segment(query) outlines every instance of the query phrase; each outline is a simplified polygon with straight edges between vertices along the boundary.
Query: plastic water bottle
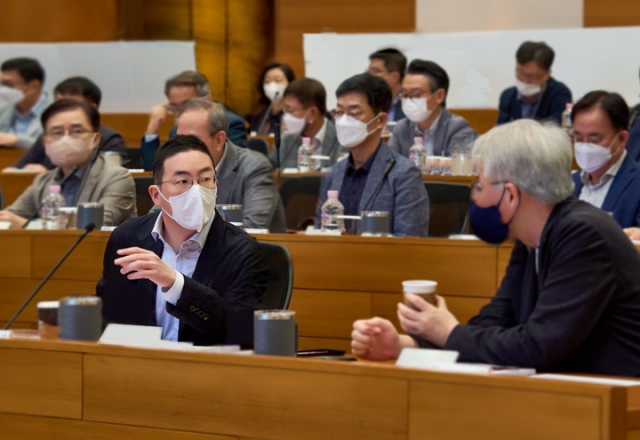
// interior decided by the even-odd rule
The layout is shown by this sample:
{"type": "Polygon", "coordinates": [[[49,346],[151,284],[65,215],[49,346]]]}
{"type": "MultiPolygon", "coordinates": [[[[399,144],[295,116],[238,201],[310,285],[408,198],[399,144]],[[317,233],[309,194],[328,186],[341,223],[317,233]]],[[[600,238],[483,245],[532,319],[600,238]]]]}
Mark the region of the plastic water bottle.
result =
{"type": "Polygon", "coordinates": [[[328,192],[328,198],[321,208],[321,230],[328,231],[339,230],[341,233],[344,232],[344,219],[335,217],[344,215],[344,207],[338,199],[338,191],[334,190],[328,192]]]}
{"type": "Polygon", "coordinates": [[[43,224],[43,229],[62,229],[61,221],[60,208],[65,206],[65,198],[60,194],[61,188],[59,185],[51,185],[49,188],[49,192],[42,201],[42,206],[40,214],[43,224]]]}
{"type": "Polygon", "coordinates": [[[566,109],[563,111],[562,116],[562,128],[566,131],[569,136],[573,136],[573,127],[572,123],[571,116],[573,105],[572,103],[566,103],[566,109]]]}
{"type": "Polygon", "coordinates": [[[425,167],[426,155],[426,150],[422,143],[424,139],[421,137],[415,137],[413,146],[409,149],[409,159],[423,172],[425,167]]]}
{"type": "Polygon", "coordinates": [[[298,158],[297,165],[299,173],[306,173],[310,171],[312,166],[312,162],[311,155],[312,155],[311,140],[309,137],[302,137],[302,144],[298,150],[298,158]]]}

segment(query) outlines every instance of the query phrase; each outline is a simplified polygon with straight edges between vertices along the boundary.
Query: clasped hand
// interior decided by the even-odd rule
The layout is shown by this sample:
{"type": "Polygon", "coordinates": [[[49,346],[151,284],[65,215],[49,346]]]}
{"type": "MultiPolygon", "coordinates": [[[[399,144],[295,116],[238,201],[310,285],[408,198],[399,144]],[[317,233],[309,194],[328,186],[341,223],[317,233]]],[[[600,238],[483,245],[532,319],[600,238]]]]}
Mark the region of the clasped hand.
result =
{"type": "Polygon", "coordinates": [[[144,279],[148,279],[159,286],[166,289],[172,287],[176,279],[176,271],[165,264],[156,254],[151,251],[135,247],[117,250],[117,254],[123,256],[114,260],[115,264],[122,267],[120,272],[125,275],[131,280],[144,279]]]}

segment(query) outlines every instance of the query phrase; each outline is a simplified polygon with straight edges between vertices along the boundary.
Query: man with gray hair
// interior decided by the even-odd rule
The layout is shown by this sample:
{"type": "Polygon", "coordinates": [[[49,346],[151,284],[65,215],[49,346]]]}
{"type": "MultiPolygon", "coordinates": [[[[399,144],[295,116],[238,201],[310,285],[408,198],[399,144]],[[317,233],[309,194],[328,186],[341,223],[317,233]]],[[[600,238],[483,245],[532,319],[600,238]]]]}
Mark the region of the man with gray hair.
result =
{"type": "Polygon", "coordinates": [[[496,245],[511,237],[516,241],[506,273],[494,298],[467,325],[462,325],[447,309],[444,298],[437,296],[435,307],[412,294],[405,295],[415,309],[398,304],[399,322],[408,335],[400,335],[389,321],[379,318],[355,321],[352,336],[352,352],[362,357],[379,360],[396,358],[405,347],[442,348],[459,352],[461,361],[534,368],[540,371],[555,371],[627,376],[640,376],[640,255],[610,216],[591,205],[572,197],[571,160],[571,142],[559,127],[530,120],[521,120],[492,129],[478,139],[473,150],[480,178],[473,188],[470,219],[477,237],[496,245]]]}
{"type": "Polygon", "coordinates": [[[248,149],[240,148],[228,139],[229,120],[223,104],[208,98],[196,98],[185,103],[178,116],[177,135],[194,135],[205,143],[214,161],[218,181],[217,196],[217,204],[239,204],[243,206],[243,228],[267,229],[271,232],[286,232],[286,223],[282,202],[273,181],[271,166],[266,156],[248,149]]]}

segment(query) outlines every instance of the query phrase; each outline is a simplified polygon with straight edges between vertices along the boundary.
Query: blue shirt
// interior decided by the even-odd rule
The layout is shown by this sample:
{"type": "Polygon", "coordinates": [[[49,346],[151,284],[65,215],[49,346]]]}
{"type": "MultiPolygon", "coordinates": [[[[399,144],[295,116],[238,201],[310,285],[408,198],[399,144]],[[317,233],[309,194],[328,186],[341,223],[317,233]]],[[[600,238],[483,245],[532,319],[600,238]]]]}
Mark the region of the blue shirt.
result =
{"type": "Polygon", "coordinates": [[[393,100],[391,107],[388,113],[388,121],[396,121],[396,116],[395,118],[396,110],[396,106],[399,101],[399,98],[397,98],[393,100]]]}
{"type": "Polygon", "coordinates": [[[540,93],[535,101],[530,101],[522,96],[523,95],[518,94],[518,99],[521,104],[521,114],[522,118],[533,118],[533,113],[537,104],[540,99],[540,93]]]}
{"type": "Polygon", "coordinates": [[[15,106],[13,118],[9,133],[18,134],[26,134],[30,126],[34,120],[38,119],[45,108],[47,103],[47,94],[43,91],[38,100],[26,115],[21,114],[15,106]]]}
{"type": "MultiPolygon", "coordinates": [[[[379,149],[379,146],[368,160],[358,169],[355,168],[351,153],[348,158],[349,163],[344,176],[339,195],[339,199],[345,209],[345,215],[360,215],[360,203],[365,186],[372,166],[379,149]]],[[[347,221],[344,228],[349,232],[354,232],[352,229],[352,222],[347,221]]]]}
{"type": "MultiPolygon", "coordinates": [[[[87,163],[68,178],[66,182],[62,185],[60,193],[64,198],[66,207],[71,207],[76,206],[76,197],[80,196],[78,194],[84,173],[88,167],[88,163],[87,163]]],[[[64,175],[62,169],[58,167],[56,174],[55,180],[58,184],[63,181],[64,175]]]]}

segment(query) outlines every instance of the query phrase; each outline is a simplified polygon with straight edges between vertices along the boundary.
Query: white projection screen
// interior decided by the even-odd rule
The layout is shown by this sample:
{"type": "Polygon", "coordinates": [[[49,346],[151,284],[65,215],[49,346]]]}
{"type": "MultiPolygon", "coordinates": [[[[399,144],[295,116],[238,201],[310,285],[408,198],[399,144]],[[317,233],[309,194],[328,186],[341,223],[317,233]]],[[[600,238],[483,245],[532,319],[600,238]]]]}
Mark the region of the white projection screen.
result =
{"type": "Polygon", "coordinates": [[[614,27],[605,28],[471,32],[466,33],[384,34],[341,34],[329,33],[304,35],[304,52],[306,68],[306,76],[317,79],[326,86],[328,98],[328,108],[335,108],[335,91],[340,82],[352,75],[365,71],[368,65],[368,55],[379,48],[394,47],[403,51],[409,60],[416,58],[432,60],[439,64],[448,72],[451,82],[447,103],[448,108],[497,108],[500,91],[515,84],[515,53],[520,43],[527,40],[544,41],[555,50],[556,58],[552,68],[552,75],[571,89],[575,101],[589,91],[598,89],[619,92],[631,106],[639,102],[640,83],[639,79],[640,57],[640,27],[614,27]]]}
{"type": "Polygon", "coordinates": [[[61,43],[14,43],[0,44],[0,62],[13,57],[31,57],[39,60],[46,72],[44,89],[50,93],[58,82],[72,76],[86,76],[96,83],[101,89],[103,96],[100,112],[105,113],[148,113],[152,106],[165,101],[164,86],[166,79],[182,71],[195,69],[194,42],[176,42],[160,41],[156,42],[61,43]]]}

